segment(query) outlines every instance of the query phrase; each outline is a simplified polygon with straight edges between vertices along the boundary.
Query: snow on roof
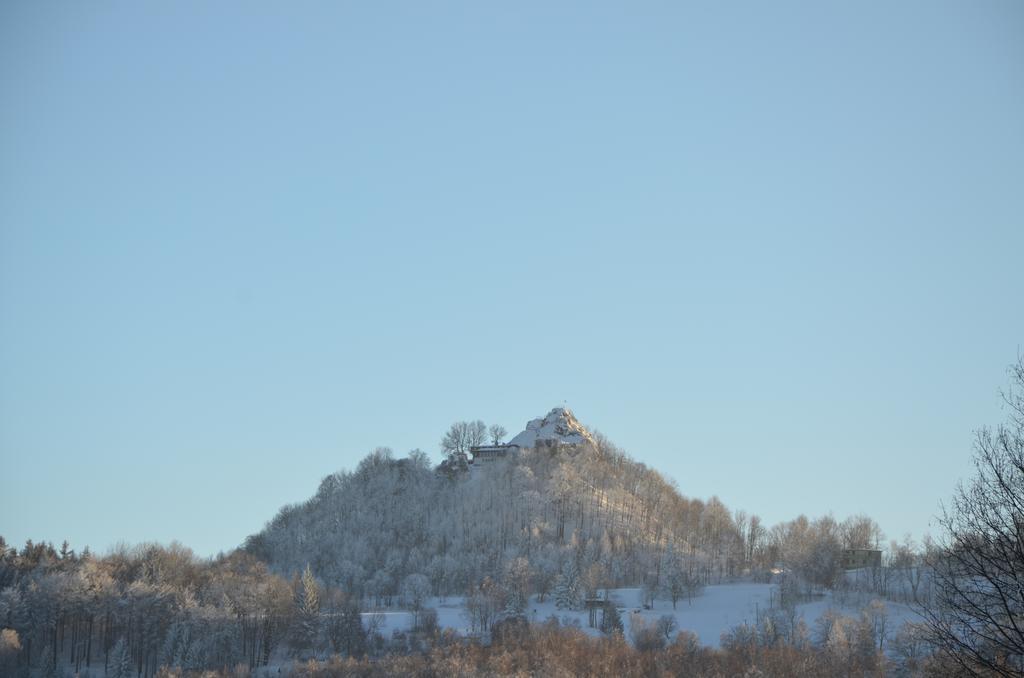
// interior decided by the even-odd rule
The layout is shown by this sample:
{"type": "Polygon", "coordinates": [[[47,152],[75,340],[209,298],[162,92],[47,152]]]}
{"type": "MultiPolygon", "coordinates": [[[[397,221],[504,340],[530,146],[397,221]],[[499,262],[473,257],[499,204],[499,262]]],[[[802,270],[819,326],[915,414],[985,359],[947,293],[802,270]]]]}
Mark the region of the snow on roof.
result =
{"type": "Polygon", "coordinates": [[[586,429],[582,426],[569,409],[562,407],[555,407],[545,417],[532,420],[526,425],[526,429],[514,437],[509,444],[518,446],[522,448],[532,448],[541,445],[580,445],[586,443],[594,444],[594,439],[586,429]]]}

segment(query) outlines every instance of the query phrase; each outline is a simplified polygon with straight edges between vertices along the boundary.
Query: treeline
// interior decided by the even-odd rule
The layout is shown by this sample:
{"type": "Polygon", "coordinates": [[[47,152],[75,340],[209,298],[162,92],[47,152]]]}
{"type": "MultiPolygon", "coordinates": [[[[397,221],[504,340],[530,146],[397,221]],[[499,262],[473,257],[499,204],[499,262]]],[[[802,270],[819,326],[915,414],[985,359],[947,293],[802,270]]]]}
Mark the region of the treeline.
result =
{"type": "Polygon", "coordinates": [[[320,585],[309,573],[289,580],[270,572],[264,563],[241,551],[211,560],[197,559],[190,550],[179,545],[123,547],[101,557],[72,551],[66,543],[59,551],[50,544],[28,542],[19,552],[0,539],[0,675],[58,676],[70,672],[123,678],[154,675],[160,666],[175,666],[190,670],[237,666],[254,667],[267,665],[275,653],[293,657],[323,641],[328,652],[362,653],[368,640],[361,623],[358,602],[337,589],[320,585]]]}
{"type": "Polygon", "coordinates": [[[845,582],[840,564],[841,549],[876,546],[882,537],[877,525],[865,517],[808,520],[804,517],[766,529],[758,517],[728,510],[719,500],[687,499],[659,475],[597,435],[597,445],[524,454],[464,472],[434,468],[421,451],[400,459],[382,448],[368,455],[354,472],[328,475],[311,501],[283,509],[264,531],[248,539],[243,549],[211,560],[200,559],[182,545],[122,547],[102,556],[30,541],[20,551],[0,542],[0,669],[51,676],[66,668],[78,672],[97,669],[114,678],[153,676],[162,665],[192,670],[238,666],[257,668],[277,659],[310,656],[378,657],[411,649],[409,638],[382,638],[361,612],[399,605],[414,612],[418,629],[437,625],[424,602],[431,596],[463,595],[470,630],[487,638],[494,625],[523,613],[531,596],[553,597],[559,608],[578,608],[601,589],[641,585],[649,601],[658,595],[673,602],[699,594],[702,586],[740,576],[768,580],[779,565],[786,573],[784,591],[790,600],[845,582]]]}
{"type": "MultiPolygon", "coordinates": [[[[762,629],[742,627],[725,636],[720,650],[701,646],[694,635],[683,631],[672,640],[639,645],[618,634],[593,639],[577,628],[561,626],[556,622],[530,626],[512,624],[496,630],[493,643],[464,642],[450,635],[440,634],[433,644],[419,652],[373,659],[334,657],[325,661],[311,661],[293,666],[290,675],[305,678],[333,678],[342,677],[381,678],[399,675],[426,678],[447,678],[453,676],[647,677],[718,678],[725,676],[772,676],[778,678],[798,678],[888,676],[946,677],[957,674],[954,667],[929,652],[920,640],[909,636],[897,652],[887,654],[874,647],[869,632],[859,620],[832,620],[838,630],[824,637],[791,641],[764,633],[762,629]],[[846,627],[848,635],[837,631],[846,627]]],[[[185,676],[181,670],[166,670],[165,678],[185,676]]],[[[223,674],[241,677],[248,674],[244,669],[223,674]]]]}
{"type": "Polygon", "coordinates": [[[488,579],[470,590],[465,605],[470,622],[485,634],[470,640],[438,627],[436,615],[423,605],[430,585],[419,575],[409,575],[401,586],[401,603],[415,613],[414,628],[385,639],[378,633],[380,618],[371,614],[365,623],[356,597],[317,581],[309,569],[289,580],[275,574],[249,554],[239,552],[209,560],[199,559],[181,545],[120,548],[103,557],[31,542],[18,552],[0,540],[0,676],[101,675],[112,678],[201,675],[210,670],[239,677],[257,673],[269,664],[294,675],[567,675],[667,675],[690,676],[751,675],[801,676],[840,675],[950,675],[933,653],[925,635],[911,625],[894,633],[887,625],[885,606],[875,601],[852,618],[829,612],[808,629],[783,581],[779,606],[763,612],[753,625],[736,627],[723,635],[721,650],[701,647],[692,633],[676,630],[671,615],[652,624],[633,617],[626,639],[621,621],[603,625],[604,639],[589,638],[576,626],[564,626],[555,617],[533,626],[514,612],[515,602],[529,593],[522,560],[499,581],[488,579]]]}
{"type": "Polygon", "coordinates": [[[595,445],[532,451],[463,471],[449,464],[435,469],[420,450],[400,459],[385,447],[374,451],[353,471],[326,476],[314,497],[301,504],[285,507],[262,531],[247,540],[244,549],[283,573],[298,572],[308,564],[319,577],[377,605],[391,605],[408,575],[426,576],[434,596],[458,595],[488,579],[501,580],[512,562],[527,562],[531,591],[545,597],[565,577],[578,572],[581,589],[645,585],[652,590],[665,587],[665,566],[682,571],[690,585],[718,583],[741,575],[767,579],[771,570],[783,562],[813,586],[830,586],[840,575],[842,549],[880,546],[883,534],[871,519],[859,516],[840,522],[828,517],[812,521],[804,517],[769,529],[758,516],[731,510],[715,497],[705,501],[685,497],[659,473],[636,461],[598,434],[595,445]]]}

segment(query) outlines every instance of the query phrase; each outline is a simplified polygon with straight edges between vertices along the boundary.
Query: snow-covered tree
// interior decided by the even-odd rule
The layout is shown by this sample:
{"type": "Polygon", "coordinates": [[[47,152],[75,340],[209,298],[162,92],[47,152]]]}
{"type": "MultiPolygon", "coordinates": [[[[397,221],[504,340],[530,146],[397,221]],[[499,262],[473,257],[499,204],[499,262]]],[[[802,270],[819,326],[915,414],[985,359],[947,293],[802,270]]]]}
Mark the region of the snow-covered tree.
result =
{"type": "Polygon", "coordinates": [[[532,574],[529,561],[525,558],[519,557],[508,562],[506,566],[503,581],[506,593],[506,606],[505,611],[506,615],[518,615],[523,613],[527,606],[530,593],[530,584],[532,574]]]}
{"type": "Polygon", "coordinates": [[[662,559],[661,566],[661,575],[662,589],[672,602],[673,609],[676,609],[677,601],[684,597],[691,601],[701,588],[696,559],[693,555],[686,555],[679,552],[670,543],[662,559]]]}
{"type": "Polygon", "coordinates": [[[582,603],[582,596],[579,570],[574,560],[570,559],[565,562],[555,585],[554,594],[555,604],[558,609],[578,609],[582,603]]]}
{"type": "Polygon", "coordinates": [[[314,648],[318,640],[320,631],[320,593],[318,584],[308,564],[295,587],[295,613],[290,641],[293,651],[300,653],[314,648]]]}
{"type": "Polygon", "coordinates": [[[560,571],[557,560],[557,553],[552,553],[553,549],[544,549],[546,550],[531,560],[531,563],[534,575],[534,589],[537,593],[540,602],[544,602],[547,595],[551,593],[559,575],[560,571]]]}
{"type": "Polygon", "coordinates": [[[419,621],[419,615],[427,598],[430,594],[430,581],[425,575],[418,573],[414,573],[405,577],[402,583],[401,594],[404,604],[412,611],[414,619],[414,625],[418,625],[419,621]]]}
{"type": "Polygon", "coordinates": [[[490,630],[491,626],[498,617],[503,607],[503,590],[489,577],[485,577],[480,585],[472,587],[466,598],[466,615],[470,622],[470,626],[472,630],[486,633],[490,630]]]}

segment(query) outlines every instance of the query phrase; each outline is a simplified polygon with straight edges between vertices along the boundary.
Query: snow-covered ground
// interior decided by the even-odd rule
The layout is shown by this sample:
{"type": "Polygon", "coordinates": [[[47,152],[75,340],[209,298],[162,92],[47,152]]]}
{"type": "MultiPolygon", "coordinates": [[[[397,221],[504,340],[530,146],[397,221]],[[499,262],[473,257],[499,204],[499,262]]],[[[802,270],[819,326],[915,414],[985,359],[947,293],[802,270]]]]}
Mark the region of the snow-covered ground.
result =
{"type": "MultiPolygon", "coordinates": [[[[637,612],[647,623],[653,623],[664,615],[674,615],[678,629],[694,632],[704,645],[718,648],[722,634],[744,623],[755,624],[759,613],[778,604],[778,591],[774,584],[735,583],[709,586],[689,603],[684,599],[677,602],[675,611],[669,600],[658,599],[651,610],[643,610],[639,588],[613,589],[609,593],[620,609],[627,639],[630,635],[632,613],[637,612]]],[[[870,598],[849,597],[845,605],[841,604],[829,594],[817,600],[799,605],[797,609],[810,629],[827,610],[832,609],[846,616],[857,617],[870,598]]],[[[437,610],[439,626],[468,635],[470,628],[461,597],[450,597],[443,600],[431,599],[426,605],[437,610]]],[[[588,615],[586,611],[558,610],[550,596],[542,604],[532,597],[526,615],[534,622],[542,622],[553,615],[561,621],[577,620],[585,632],[598,637],[600,630],[588,628],[588,615]]],[[[364,624],[368,625],[373,614],[380,615],[380,632],[388,638],[394,630],[408,630],[412,625],[412,616],[410,612],[388,611],[379,613],[364,613],[364,624]]],[[[906,621],[919,621],[918,615],[906,605],[884,600],[887,609],[890,638],[906,621]]]]}

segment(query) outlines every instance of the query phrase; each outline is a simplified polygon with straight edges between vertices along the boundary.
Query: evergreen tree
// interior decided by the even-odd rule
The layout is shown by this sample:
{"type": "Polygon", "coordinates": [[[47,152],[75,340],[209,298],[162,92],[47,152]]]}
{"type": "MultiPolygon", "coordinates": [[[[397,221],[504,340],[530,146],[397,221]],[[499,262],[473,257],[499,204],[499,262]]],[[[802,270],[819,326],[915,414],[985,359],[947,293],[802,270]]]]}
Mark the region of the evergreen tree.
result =
{"type": "Polygon", "coordinates": [[[578,609],[581,603],[580,584],[580,577],[577,565],[574,560],[570,559],[565,564],[556,584],[554,593],[556,608],[561,609],[578,609]]]}
{"type": "Polygon", "coordinates": [[[110,672],[108,678],[132,678],[132,664],[130,649],[122,636],[115,645],[111,653],[110,672]]]}
{"type": "Polygon", "coordinates": [[[313,648],[318,640],[320,624],[320,601],[318,585],[310,569],[308,563],[296,587],[295,595],[296,613],[293,627],[291,643],[292,647],[297,653],[313,648]]]}
{"type": "Polygon", "coordinates": [[[161,666],[180,666],[180,650],[182,643],[182,624],[179,622],[174,622],[169,628],[163,641],[161,649],[158,655],[158,661],[161,666]]]}

